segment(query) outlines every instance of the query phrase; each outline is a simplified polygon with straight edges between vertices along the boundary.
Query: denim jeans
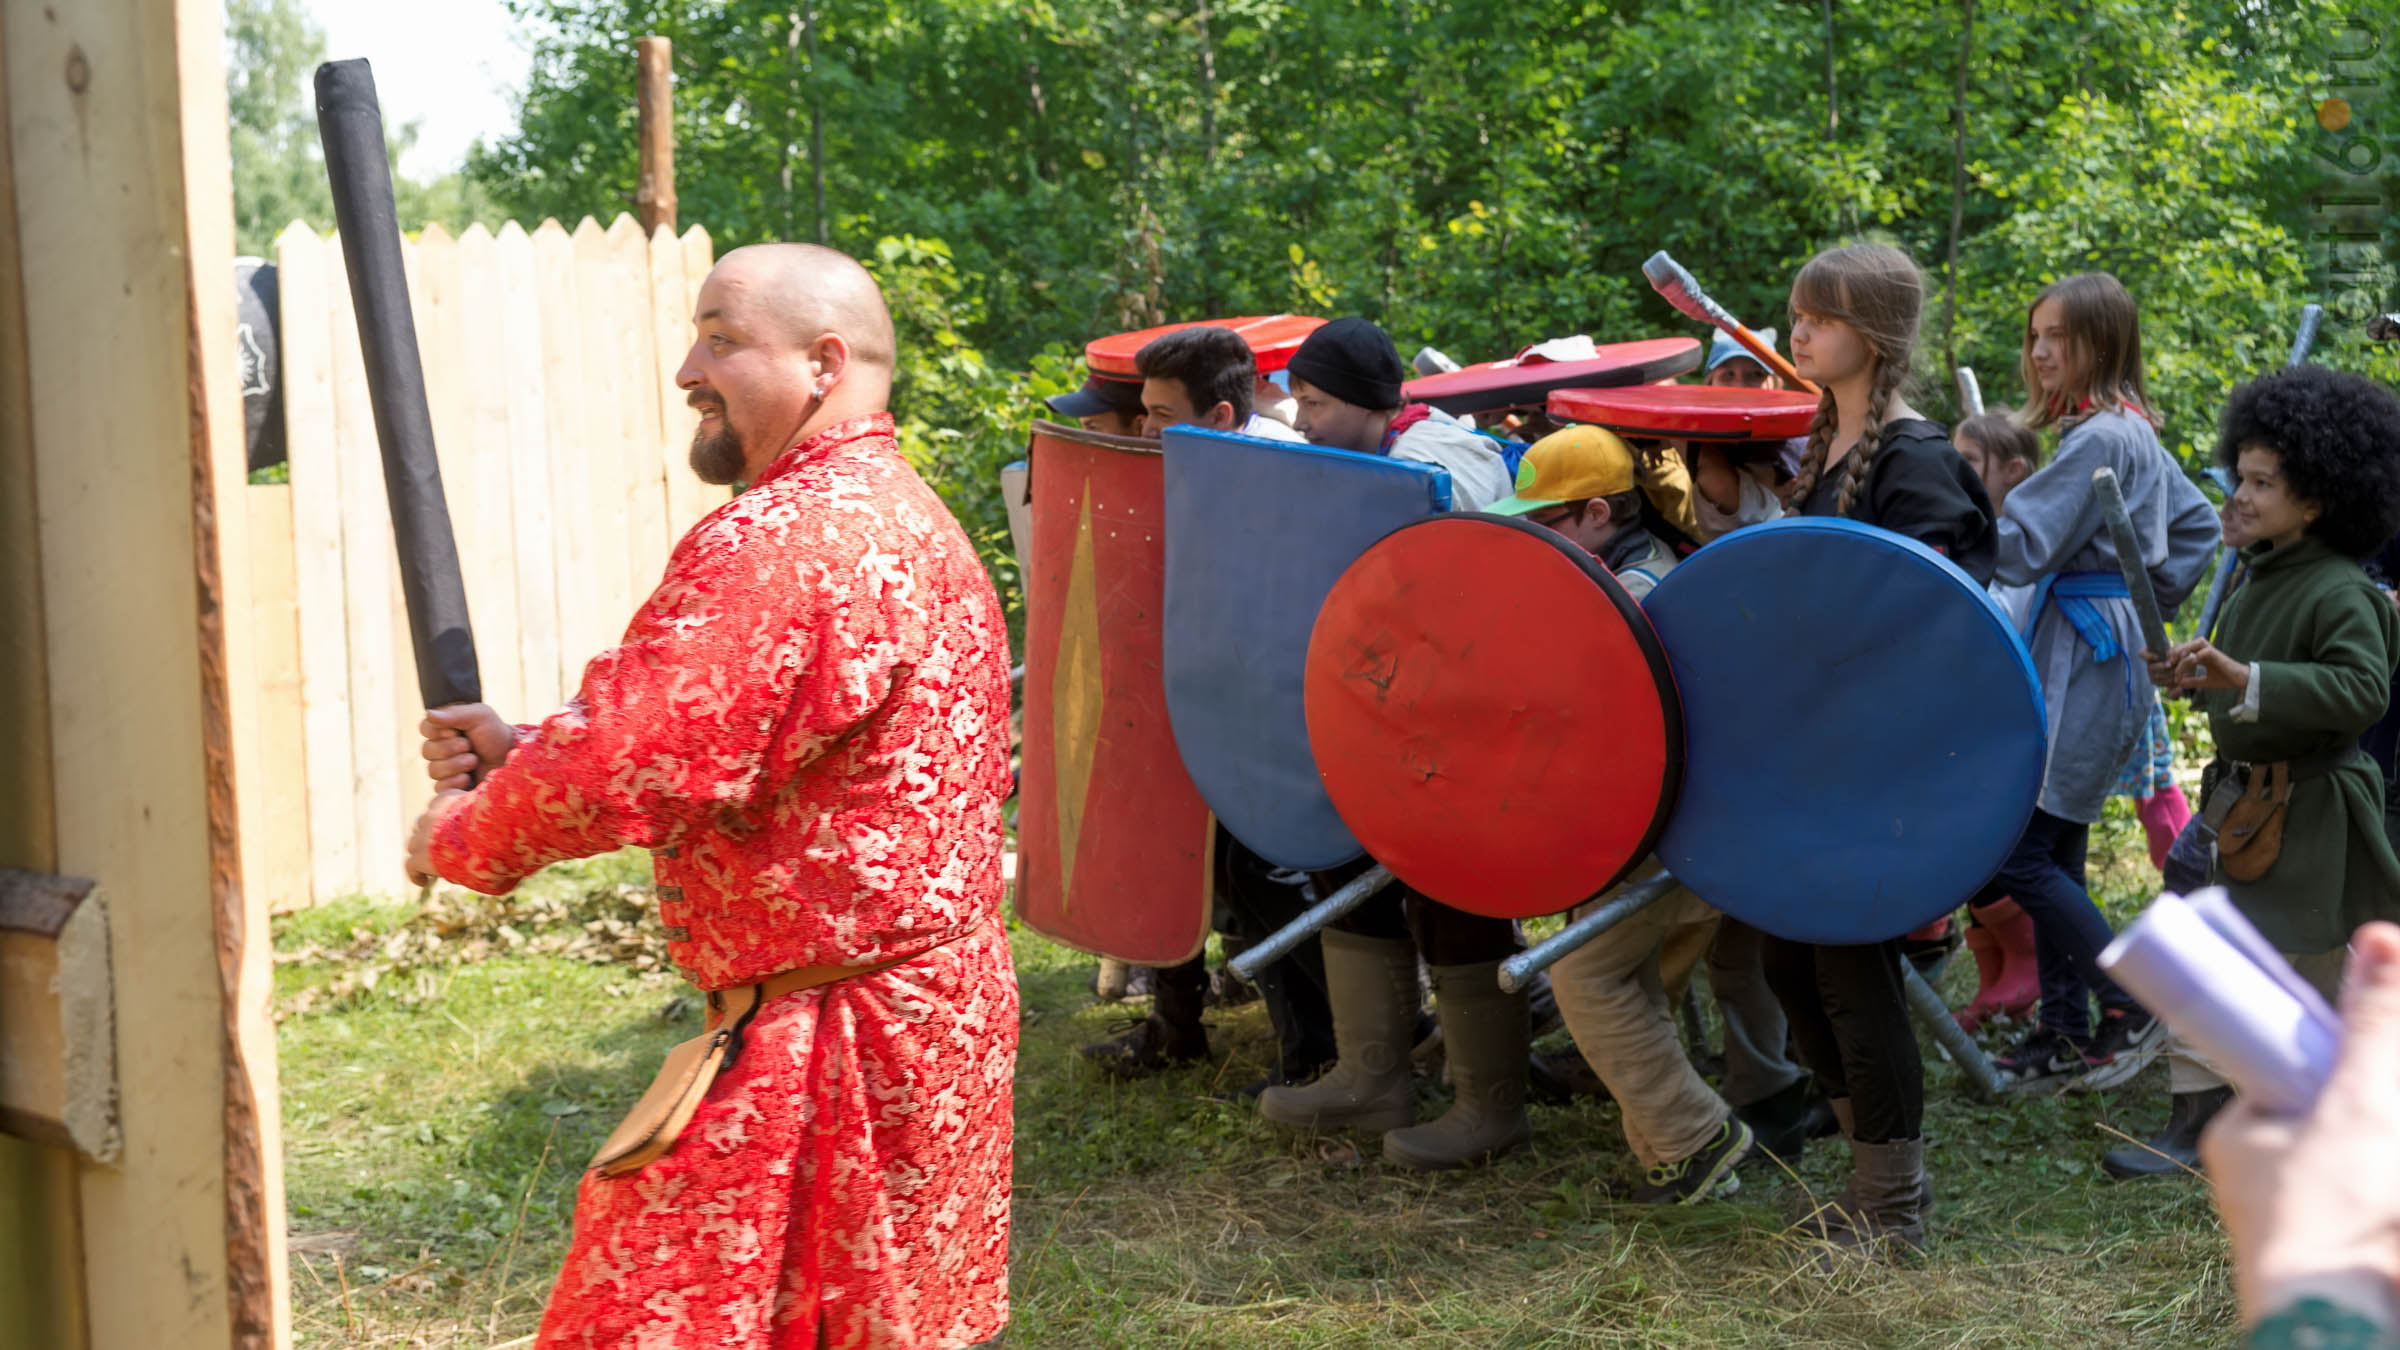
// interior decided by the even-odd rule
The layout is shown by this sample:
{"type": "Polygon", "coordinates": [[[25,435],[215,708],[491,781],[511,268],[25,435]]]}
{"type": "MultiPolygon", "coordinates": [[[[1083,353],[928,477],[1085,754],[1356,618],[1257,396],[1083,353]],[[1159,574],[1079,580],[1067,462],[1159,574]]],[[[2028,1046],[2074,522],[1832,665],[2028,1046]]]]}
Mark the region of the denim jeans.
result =
{"type": "Polygon", "coordinates": [[[2102,972],[2097,959],[2115,935],[2085,889],[2085,863],[2089,826],[2054,816],[2037,808],[2015,847],[1974,902],[1980,905],[2011,897],[2034,921],[2042,1027],[2082,1039],[2092,1033],[2090,1002],[2096,992],[2102,1008],[2132,1010],[2139,1005],[2102,972]]]}

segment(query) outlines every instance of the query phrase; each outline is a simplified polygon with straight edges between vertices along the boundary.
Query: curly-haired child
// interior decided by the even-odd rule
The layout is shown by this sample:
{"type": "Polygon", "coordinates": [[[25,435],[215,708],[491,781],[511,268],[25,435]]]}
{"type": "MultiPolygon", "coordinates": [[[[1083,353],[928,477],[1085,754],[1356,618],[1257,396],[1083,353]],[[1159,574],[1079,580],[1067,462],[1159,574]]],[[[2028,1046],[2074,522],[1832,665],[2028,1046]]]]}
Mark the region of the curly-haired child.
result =
{"type": "MultiPolygon", "coordinates": [[[[2204,776],[2203,812],[2219,829],[2210,882],[2225,886],[2234,903],[2304,978],[2333,996],[2350,934],[2368,920],[2400,918],[2400,862],[2383,830],[2384,778],[2355,742],[2385,712],[2400,651],[2400,612],[2358,563],[2400,531],[2400,397],[2355,376],[2304,365],[2268,375],[2237,389],[2225,410],[2215,457],[2239,474],[2228,523],[2247,539],[2248,580],[2225,607],[2214,642],[2196,638],[2149,657],[2151,678],[2159,686],[2191,690],[2208,718],[2218,755],[2204,776]]],[[[2159,1137],[2109,1154],[2107,1170],[2115,1176],[2170,1175],[2192,1165],[2201,1129],[2232,1095],[2222,1078],[2191,1054],[2170,1056],[2170,1119],[2159,1137]]]]}

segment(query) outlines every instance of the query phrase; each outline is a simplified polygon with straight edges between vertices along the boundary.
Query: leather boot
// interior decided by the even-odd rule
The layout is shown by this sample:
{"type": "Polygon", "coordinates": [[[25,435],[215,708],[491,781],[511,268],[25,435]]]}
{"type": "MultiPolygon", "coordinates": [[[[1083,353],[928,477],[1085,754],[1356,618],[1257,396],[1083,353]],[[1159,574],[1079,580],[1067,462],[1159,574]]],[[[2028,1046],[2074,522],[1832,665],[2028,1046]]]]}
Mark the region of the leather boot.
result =
{"type": "Polygon", "coordinates": [[[1338,1057],[1335,1067],[1305,1085],[1268,1087],[1258,1097],[1262,1117],[1298,1129],[1362,1128],[1382,1132],[1413,1123],[1415,1101],[1409,1053],[1419,997],[1415,945],[1407,939],[1379,939],[1328,928],[1321,937],[1338,1057]]]}
{"type": "Polygon", "coordinates": [[[1433,968],[1433,981],[1455,1098],[1449,1110],[1433,1122],[1390,1130],[1383,1138],[1386,1161],[1416,1170],[1438,1170],[1481,1163],[1528,1142],[1531,1130],[1525,1106],[1530,1020],[1524,995],[1502,992],[1497,982],[1500,961],[1433,968]]]}
{"type": "Polygon", "coordinates": [[[2103,1158],[2103,1169],[2111,1178],[2122,1179],[2193,1174],[2199,1167],[2198,1143],[2203,1129],[2234,1095],[2228,1086],[2194,1092],[2172,1094],[2170,1115],[2164,1129],[2144,1145],[2128,1144],[2109,1151],[2103,1158]]]}
{"type": "Polygon", "coordinates": [[[1925,1207],[1930,1188],[1925,1170],[1923,1138],[1870,1144],[1850,1139],[1854,1171],[1843,1193],[1824,1214],[1825,1236],[1835,1247],[1862,1255],[1889,1254],[1894,1243],[1921,1251],[1925,1244],[1925,1207]]]}
{"type": "MultiPolygon", "coordinates": [[[[1852,1100],[1847,1097],[1822,1099],[1836,1126],[1836,1131],[1851,1143],[1855,1157],[1855,1121],[1852,1100]]],[[[1930,1221],[1934,1211],[1935,1201],[1929,1173],[1919,1171],[1919,1187],[1915,1199],[1920,1222],[1930,1221]]],[[[1841,1206],[1851,1203],[1858,1177],[1854,1166],[1854,1172],[1842,1195],[1833,1202],[1831,1208],[1838,1213],[1841,1206]]]]}

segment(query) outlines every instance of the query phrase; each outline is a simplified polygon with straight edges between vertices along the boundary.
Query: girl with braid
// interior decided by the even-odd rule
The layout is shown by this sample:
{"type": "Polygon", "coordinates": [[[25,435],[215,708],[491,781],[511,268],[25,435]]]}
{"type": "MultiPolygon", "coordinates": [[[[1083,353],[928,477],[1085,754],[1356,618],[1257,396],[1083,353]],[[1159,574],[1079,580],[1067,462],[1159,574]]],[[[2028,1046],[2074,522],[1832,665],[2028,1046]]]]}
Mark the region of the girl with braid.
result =
{"type": "Polygon", "coordinates": [[[2137,305],[2113,275],[2068,276],[2043,289],[2028,310],[2021,360],[2027,398],[2022,420],[2034,429],[2057,426],[2061,436],[2051,461],[2008,494],[1995,530],[1997,578],[2005,585],[2034,585],[2022,628],[2044,696],[2050,750],[2041,795],[2023,835],[1978,900],[2010,896],[2033,920],[2041,997],[2036,1027],[1995,1066],[2018,1087],[2065,1078],[2086,1089],[2113,1088],[2134,1076],[2156,1053],[2165,1029],[2101,971],[2098,956],[2114,936],[2085,885],[2086,838],[2149,726],[2156,697],[2143,684],[2142,635],[2106,523],[2091,490],[2096,469],[2113,469],[2140,544],[2143,568],[2164,612],[2172,615],[2204,573],[2219,532],[2214,511],[2157,437],[2144,390],[2137,305]],[[2096,1028],[2090,1013],[2095,994],[2101,1011],[2096,1028]]]}
{"type": "MultiPolygon", "coordinates": [[[[1821,252],[1801,270],[1791,290],[1792,356],[1799,373],[1823,388],[1822,400],[1787,500],[1800,515],[1840,515],[1909,536],[1943,553],[1980,583],[1989,583],[1993,558],[1992,513],[1984,487],[1938,426],[1922,417],[1904,398],[1921,311],[1924,282],[1908,255],[1888,245],[1860,244],[1821,252]]],[[[1830,1100],[1851,1149],[1853,1172],[1843,1192],[1810,1219],[1837,1248],[1871,1256],[1924,1243],[1928,1192],[1922,1134],[1924,1075],[1907,1009],[1899,934],[1887,941],[1857,946],[1817,945],[1767,937],[1764,956],[1768,980],[1786,1011],[1794,1041],[1830,1100]]]]}

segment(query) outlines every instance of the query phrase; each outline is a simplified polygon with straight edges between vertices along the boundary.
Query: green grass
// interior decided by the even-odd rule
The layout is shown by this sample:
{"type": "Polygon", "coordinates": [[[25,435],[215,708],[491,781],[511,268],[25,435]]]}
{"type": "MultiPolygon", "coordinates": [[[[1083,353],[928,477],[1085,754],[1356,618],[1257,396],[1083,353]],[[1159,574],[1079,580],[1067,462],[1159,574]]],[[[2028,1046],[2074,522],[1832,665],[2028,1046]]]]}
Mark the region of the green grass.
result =
{"type": "MultiPolygon", "coordinates": [[[[1534,1147],[1481,1171],[1423,1177],[1384,1167],[1370,1138],[1293,1136],[1214,1096],[1263,1072],[1270,1036],[1258,1005],[1210,1015],[1219,1062],[1135,1085],[1099,1077],[1073,1053],[1116,1015],[1089,996],[1090,959],[1018,930],[1012,934],[1026,1009],[1018,1080],[1012,1346],[1809,1347],[2206,1347],[2233,1343],[2222,1240],[2198,1183],[2115,1186],[2097,1176],[2108,1125],[2145,1135],[2164,1112],[2157,1075],[2120,1094],[1972,1104],[1947,1065],[1931,1064],[1930,1145],[1939,1201],[1933,1253],[1920,1264],[1815,1275],[1786,1225],[1814,1193],[1839,1189],[1842,1161],[1820,1143],[1794,1176],[1746,1170],[1739,1200],[1664,1213],[1607,1202],[1602,1186],[1631,1167],[1610,1106],[1536,1107],[1534,1147]]],[[[288,917],[277,930],[287,1007],[347,976],[349,984],[281,1027],[298,1344],[486,1348],[530,1332],[567,1239],[575,1175],[667,1047],[697,1024],[667,979],[536,947],[621,911],[639,864],[614,859],[549,881],[554,896],[613,890],[616,898],[520,913],[487,913],[470,925],[399,902],[352,902],[288,917]],[[505,921],[519,934],[456,964],[418,952],[360,991],[354,962],[324,955],[385,948],[439,918],[456,946],[505,921]]],[[[2095,832],[2095,882],[2113,911],[2155,885],[2129,818],[2095,832]]],[[[1954,968],[1950,993],[1962,999],[1973,975],[1954,968]]]]}

